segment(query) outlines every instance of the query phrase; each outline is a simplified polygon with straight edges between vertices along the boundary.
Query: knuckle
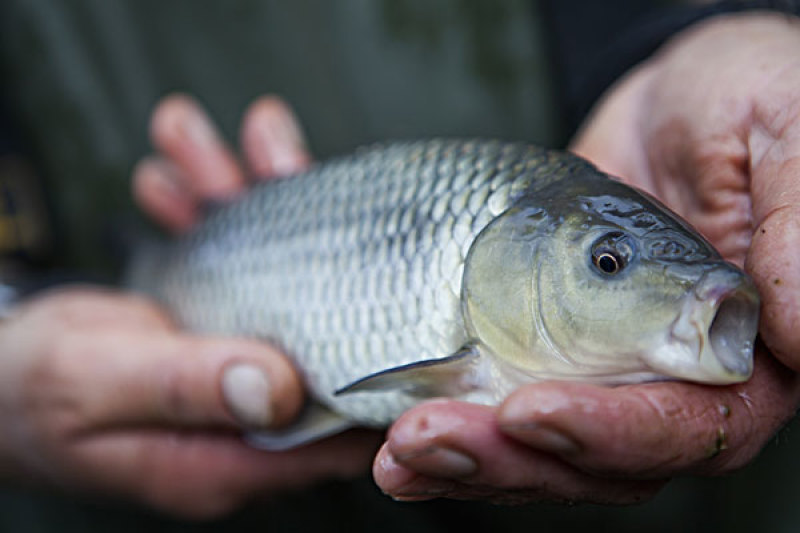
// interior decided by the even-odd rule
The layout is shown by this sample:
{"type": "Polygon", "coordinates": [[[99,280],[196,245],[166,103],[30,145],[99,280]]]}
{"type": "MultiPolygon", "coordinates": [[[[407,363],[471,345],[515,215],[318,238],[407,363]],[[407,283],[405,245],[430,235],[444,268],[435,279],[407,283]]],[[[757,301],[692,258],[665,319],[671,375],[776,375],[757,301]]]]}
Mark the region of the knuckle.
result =
{"type": "Polygon", "coordinates": [[[87,417],[87,409],[82,397],[78,376],[84,364],[82,358],[83,344],[77,335],[65,333],[42,341],[39,356],[32,363],[28,371],[21,380],[21,396],[24,410],[32,424],[41,426],[38,430],[60,434],[66,434],[79,429],[87,417]]]}
{"type": "Polygon", "coordinates": [[[185,419],[193,412],[195,405],[190,393],[193,383],[192,377],[184,366],[166,365],[161,369],[158,377],[159,381],[159,385],[160,407],[164,413],[181,419],[185,419]]]}
{"type": "Polygon", "coordinates": [[[693,405],[680,401],[680,397],[670,394],[658,394],[648,388],[636,388],[631,402],[620,403],[614,416],[620,422],[612,426],[620,428],[612,431],[611,437],[603,447],[586,459],[584,469],[592,474],[607,477],[624,477],[630,479],[656,479],[670,474],[691,460],[692,450],[686,447],[686,442],[695,442],[698,417],[693,405]]]}

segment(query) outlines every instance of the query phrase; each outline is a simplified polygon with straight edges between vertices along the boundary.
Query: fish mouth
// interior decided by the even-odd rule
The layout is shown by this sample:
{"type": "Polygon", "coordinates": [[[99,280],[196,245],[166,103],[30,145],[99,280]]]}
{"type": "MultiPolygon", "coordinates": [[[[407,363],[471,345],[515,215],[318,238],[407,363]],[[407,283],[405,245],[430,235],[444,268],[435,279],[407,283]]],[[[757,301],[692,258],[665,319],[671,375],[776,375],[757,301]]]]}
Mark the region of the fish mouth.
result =
{"type": "Polygon", "coordinates": [[[728,384],[746,381],[751,376],[753,369],[753,349],[758,326],[760,301],[754,283],[745,273],[730,264],[722,263],[709,269],[701,276],[685,299],[677,316],[670,327],[666,339],[650,354],[649,367],[665,376],[710,384],[728,384]]]}
{"type": "Polygon", "coordinates": [[[757,333],[759,310],[759,303],[755,289],[743,288],[725,290],[717,299],[714,306],[716,309],[707,336],[713,354],[725,370],[733,376],[740,376],[744,381],[751,375],[753,368],[753,354],[754,340],[757,333]]]}
{"type": "Polygon", "coordinates": [[[690,379],[707,383],[724,384],[746,381],[753,372],[753,349],[758,327],[760,302],[756,288],[749,276],[734,266],[724,263],[704,273],[696,284],[673,328],[672,338],[683,340],[689,351],[695,354],[695,364],[687,365],[690,379]]]}

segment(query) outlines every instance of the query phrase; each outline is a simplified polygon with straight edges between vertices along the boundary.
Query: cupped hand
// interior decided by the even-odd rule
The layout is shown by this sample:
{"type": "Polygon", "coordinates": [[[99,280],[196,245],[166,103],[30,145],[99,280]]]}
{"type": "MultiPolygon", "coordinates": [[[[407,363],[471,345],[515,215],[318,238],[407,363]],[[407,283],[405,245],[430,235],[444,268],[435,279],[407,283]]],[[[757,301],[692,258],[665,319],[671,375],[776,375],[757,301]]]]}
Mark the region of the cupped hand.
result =
{"type": "MultiPolygon", "coordinates": [[[[303,403],[303,383],[283,355],[263,343],[241,339],[201,337],[181,332],[162,309],[143,297],[89,287],[79,287],[48,292],[18,306],[0,326],[0,419],[5,437],[0,441],[0,476],[4,479],[141,502],[172,513],[198,518],[220,515],[266,493],[303,486],[325,478],[357,475],[367,470],[380,438],[368,432],[351,432],[292,452],[270,453],[254,450],[242,441],[241,430],[280,426],[291,421],[303,403]]],[[[278,100],[267,98],[257,101],[247,113],[242,132],[247,171],[225,145],[200,107],[187,96],[167,97],[154,112],[151,137],[160,154],[144,160],[134,172],[134,189],[142,207],[174,232],[184,231],[197,221],[204,203],[232,198],[246,187],[245,175],[257,175],[266,178],[303,169],[310,160],[289,109],[278,100]]]]}
{"type": "Polygon", "coordinates": [[[763,300],[760,333],[768,348],[786,365],[800,371],[800,256],[794,247],[800,239],[800,99],[797,89],[800,78],[800,19],[765,14],[724,17],[705,24],[669,44],[662,53],[638,69],[612,91],[574,143],[574,149],[607,171],[658,196],[709,238],[726,258],[746,268],[756,283],[763,300]]]}
{"type": "Polygon", "coordinates": [[[395,423],[372,468],[380,486],[390,495],[404,499],[426,499],[439,496],[507,501],[560,500],[617,503],[638,501],[655,493],[664,480],[677,475],[724,473],[750,462],[800,403],[800,380],[790,368],[800,369],[800,258],[794,246],[800,237],[800,121],[800,27],[795,19],[777,15],[752,14],[714,19],[682,33],[610,90],[571,147],[606,171],[654,194],[690,221],[716,245],[726,258],[745,267],[757,283],[763,302],[754,376],[746,383],[722,388],[671,382],[608,388],[572,383],[549,382],[524,386],[496,409],[439,400],[411,410],[395,423]]]}

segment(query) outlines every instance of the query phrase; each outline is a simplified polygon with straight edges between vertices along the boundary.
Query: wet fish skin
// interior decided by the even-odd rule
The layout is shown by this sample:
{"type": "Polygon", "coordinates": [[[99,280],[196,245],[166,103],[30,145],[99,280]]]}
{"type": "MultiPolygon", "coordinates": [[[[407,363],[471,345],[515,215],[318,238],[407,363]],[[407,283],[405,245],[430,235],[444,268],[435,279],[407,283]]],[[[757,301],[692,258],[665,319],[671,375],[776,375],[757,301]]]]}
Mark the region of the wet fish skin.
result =
{"type": "MultiPolygon", "coordinates": [[[[513,142],[434,140],[374,146],[318,166],[299,176],[258,185],[241,199],[217,211],[188,236],[133,267],[132,285],[160,299],[186,327],[197,332],[254,337],[280,345],[300,369],[314,398],[343,417],[365,425],[383,426],[424,398],[443,394],[481,403],[498,403],[518,384],[551,377],[615,383],[674,377],[719,383],[746,380],[752,367],[753,307],[757,325],[757,296],[748,277],[724,262],[704,239],[650,198],[599,173],[592,165],[573,155],[513,142]],[[673,325],[691,310],[701,321],[714,318],[705,309],[722,304],[687,304],[687,293],[710,275],[714,280],[707,292],[735,298],[740,307],[728,321],[746,331],[731,342],[750,344],[750,359],[734,372],[714,367],[707,376],[688,360],[672,369],[669,359],[682,358],[697,335],[690,327],[684,334],[673,325]],[[602,235],[622,232],[633,244],[637,267],[625,272],[629,283],[663,287],[644,298],[614,298],[606,288],[622,281],[603,278],[587,254],[602,235]],[[602,317],[622,312],[617,323],[647,313],[645,333],[662,346],[654,351],[638,334],[626,335],[625,328],[580,311],[582,290],[609,307],[596,309],[602,317]],[[649,232],[660,230],[660,245],[641,244],[649,232]],[[579,296],[552,306],[562,299],[545,285],[579,296]],[[694,252],[670,256],[663,249],[671,246],[694,252]],[[615,210],[622,196],[628,207],[615,210]]],[[[731,358],[747,360],[747,346],[731,350],[731,358]]]]}
{"type": "Polygon", "coordinates": [[[232,206],[215,211],[194,233],[134,269],[132,285],[159,298],[188,329],[205,333],[257,337],[278,344],[295,360],[315,397],[365,424],[382,424],[419,400],[397,392],[359,397],[333,397],[333,392],[367,375],[409,363],[451,355],[468,340],[460,303],[460,280],[470,243],[489,221],[507,207],[510,195],[528,186],[535,175],[555,180],[583,162],[535,147],[497,142],[463,142],[442,140],[373,147],[320,166],[300,176],[256,186],[232,206]]]}

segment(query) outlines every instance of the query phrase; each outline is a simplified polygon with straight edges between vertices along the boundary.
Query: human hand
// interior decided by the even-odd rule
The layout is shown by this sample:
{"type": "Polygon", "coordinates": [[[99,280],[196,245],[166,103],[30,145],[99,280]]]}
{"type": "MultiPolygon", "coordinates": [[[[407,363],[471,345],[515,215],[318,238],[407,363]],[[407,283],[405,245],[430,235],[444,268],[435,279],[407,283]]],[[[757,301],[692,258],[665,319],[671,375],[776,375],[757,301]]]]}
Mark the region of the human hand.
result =
{"type": "Polygon", "coordinates": [[[669,382],[606,388],[574,383],[548,382],[526,386],[516,391],[497,409],[440,400],[409,411],[394,426],[372,469],[381,488],[392,496],[408,499],[426,499],[438,496],[506,501],[559,500],[619,503],[638,501],[655,493],[663,480],[677,475],[726,473],[751,461],[777,429],[792,416],[800,399],[800,383],[796,374],[777,362],[770,351],[785,364],[800,369],[800,258],[793,245],[800,236],[800,187],[795,176],[800,170],[800,97],[795,89],[800,83],[800,34],[797,23],[778,15],[750,15],[715,19],[678,35],[662,52],[640,66],[611,90],[574,142],[573,149],[607,171],[656,195],[704,233],[728,259],[745,267],[755,279],[763,300],[760,334],[768,349],[758,344],[753,378],[746,383],[724,388],[669,382]]]}
{"type": "Polygon", "coordinates": [[[800,169],[800,97],[796,91],[800,70],[796,58],[800,48],[800,21],[792,16],[750,14],[716,19],[674,41],[658,56],[635,71],[610,94],[574,144],[574,149],[606,170],[659,197],[707,236],[727,259],[745,268],[754,277],[763,301],[760,328],[762,339],[777,358],[790,367],[800,371],[800,258],[794,248],[800,237],[800,188],[795,177],[800,169]]]}
{"type": "MultiPolygon", "coordinates": [[[[55,291],[38,297],[18,307],[0,326],[0,419],[5,437],[0,442],[0,476],[4,479],[138,501],[169,512],[197,518],[219,515],[265,493],[303,486],[320,479],[354,475],[366,471],[380,438],[368,432],[352,432],[294,451],[272,454],[252,449],[241,440],[241,428],[275,427],[292,420],[303,400],[303,384],[284,356],[263,343],[240,339],[200,337],[180,332],[161,309],[145,298],[89,287],[55,291]]],[[[174,231],[184,231],[196,221],[203,202],[235,195],[245,187],[243,169],[222,142],[200,108],[186,97],[165,98],[153,116],[152,137],[161,155],[145,160],[135,171],[135,192],[144,208],[174,231]]],[[[309,159],[287,107],[272,98],[256,102],[246,116],[242,139],[251,169],[264,177],[303,168],[309,159]]]]}
{"type": "Polygon", "coordinates": [[[243,159],[241,163],[221,138],[210,118],[197,102],[184,95],[173,95],[163,99],[154,111],[151,120],[151,139],[158,153],[141,160],[134,171],[133,192],[141,208],[174,233],[182,233],[192,227],[202,215],[202,208],[208,203],[228,200],[243,192],[251,176],[255,179],[268,179],[301,171],[309,166],[311,159],[306,147],[302,131],[292,112],[282,100],[274,97],[263,97],[255,101],[246,112],[242,123],[241,136],[243,159]]]}

